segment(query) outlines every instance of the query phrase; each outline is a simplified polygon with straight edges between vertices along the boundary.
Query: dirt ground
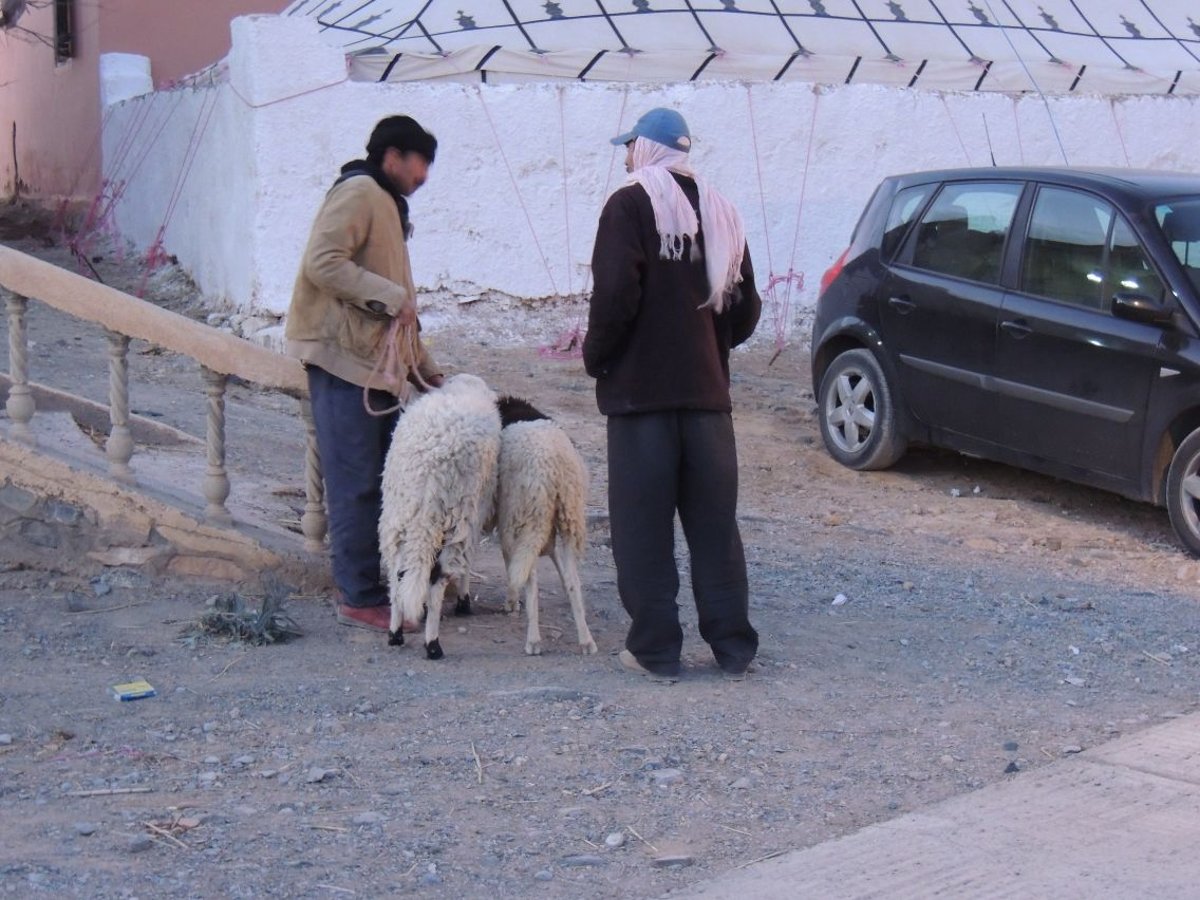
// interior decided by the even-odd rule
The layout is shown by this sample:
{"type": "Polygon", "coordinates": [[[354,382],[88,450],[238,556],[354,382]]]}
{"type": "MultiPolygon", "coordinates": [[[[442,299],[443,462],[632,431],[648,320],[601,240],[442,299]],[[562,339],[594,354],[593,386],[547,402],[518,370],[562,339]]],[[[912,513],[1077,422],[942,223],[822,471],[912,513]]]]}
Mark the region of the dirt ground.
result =
{"type": "MultiPolygon", "coordinates": [[[[510,311],[500,329],[478,303],[430,321],[434,347],[451,369],[479,372],[498,390],[522,394],[564,423],[591,467],[593,532],[583,580],[598,656],[578,656],[565,598],[549,564],[541,570],[546,653],[525,657],[522,623],[503,615],[498,548],[488,541],[480,554],[477,614],[443,623],[444,660],[429,662],[416,644],[390,649],[383,635],[337,626],[323,595],[291,596],[287,608],[304,632],[296,641],[265,646],[180,636],[213,598],[233,591],[255,603],[262,586],[205,584],[65,561],[58,571],[14,565],[0,575],[0,893],[98,898],[428,896],[654,897],[794,848],[806,847],[1036,767],[1196,707],[1200,657],[1200,566],[1176,546],[1164,511],[1002,466],[918,448],[889,472],[862,474],[839,468],[820,446],[801,337],[774,362],[769,322],[753,347],[735,354],[733,391],[742,473],[740,510],[761,652],[755,671],[742,683],[723,679],[696,632],[681,541],[686,676],[677,684],[649,684],[615,665],[627,621],[618,601],[607,533],[603,425],[579,361],[547,358],[536,347],[545,322],[510,311]],[[138,677],[150,681],[157,696],[118,704],[108,688],[138,677]]],[[[230,403],[262,457],[286,457],[297,431],[280,399],[241,388],[230,403]]],[[[167,422],[200,434],[191,405],[162,400],[196,389],[186,362],[149,354],[147,400],[167,422]]],[[[42,348],[60,347],[70,361],[48,349],[33,377],[48,382],[105,355],[102,340],[48,319],[38,326],[42,348]]]]}

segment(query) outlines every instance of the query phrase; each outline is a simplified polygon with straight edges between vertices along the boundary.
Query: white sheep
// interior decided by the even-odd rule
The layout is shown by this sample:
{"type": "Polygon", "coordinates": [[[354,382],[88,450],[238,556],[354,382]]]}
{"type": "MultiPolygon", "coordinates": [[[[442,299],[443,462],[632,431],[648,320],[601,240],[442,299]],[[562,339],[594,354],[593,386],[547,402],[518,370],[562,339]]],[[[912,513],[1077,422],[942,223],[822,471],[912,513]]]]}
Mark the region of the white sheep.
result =
{"type": "Polygon", "coordinates": [[[586,545],[586,501],[588,474],[584,462],[563,430],[524,400],[503,396],[499,402],[502,425],[496,507],[496,522],[507,574],[507,611],[517,613],[523,592],[528,617],[525,654],[540,655],[541,649],[537,579],[537,562],[540,556],[549,556],[558,572],[574,615],[579,645],[585,655],[598,652],[587,624],[578,566],[586,545]]]}
{"type": "Polygon", "coordinates": [[[469,582],[470,565],[483,522],[492,516],[500,442],[500,421],[496,396],[478,376],[460,373],[447,379],[443,387],[424,394],[410,403],[398,422],[384,466],[382,485],[382,512],[379,524],[381,558],[387,574],[391,604],[389,644],[403,645],[402,620],[417,621],[425,611],[425,648],[430,660],[444,656],[438,638],[442,601],[451,583],[465,589],[469,582]]]}

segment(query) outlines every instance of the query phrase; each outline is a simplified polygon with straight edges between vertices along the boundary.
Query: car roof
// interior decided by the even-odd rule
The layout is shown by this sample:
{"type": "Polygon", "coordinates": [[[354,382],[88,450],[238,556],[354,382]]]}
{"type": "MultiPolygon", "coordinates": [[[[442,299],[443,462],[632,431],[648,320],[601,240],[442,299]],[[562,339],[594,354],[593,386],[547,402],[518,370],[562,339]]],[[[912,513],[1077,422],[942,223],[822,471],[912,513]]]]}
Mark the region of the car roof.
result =
{"type": "Polygon", "coordinates": [[[941,169],[890,176],[903,187],[935,181],[988,180],[1027,180],[1048,181],[1071,186],[1096,188],[1106,192],[1119,192],[1128,196],[1148,199],[1189,194],[1200,194],[1200,173],[1110,167],[980,167],[941,169]]]}

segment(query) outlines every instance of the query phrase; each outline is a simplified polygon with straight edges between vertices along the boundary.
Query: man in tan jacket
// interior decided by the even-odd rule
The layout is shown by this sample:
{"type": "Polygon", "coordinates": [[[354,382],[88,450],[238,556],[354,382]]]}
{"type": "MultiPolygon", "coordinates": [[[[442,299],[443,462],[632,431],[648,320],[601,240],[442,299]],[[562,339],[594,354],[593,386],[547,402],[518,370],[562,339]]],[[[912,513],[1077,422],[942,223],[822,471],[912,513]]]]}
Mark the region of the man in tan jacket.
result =
{"type": "MultiPolygon", "coordinates": [[[[286,324],[287,351],[305,363],[325,483],[333,575],[338,590],[337,619],[344,624],[387,631],[390,624],[388,589],[381,579],[377,526],[380,514],[382,469],[398,414],[375,415],[365,409],[364,398],[375,411],[396,407],[396,396],[376,387],[382,382],[376,372],[392,320],[408,326],[416,322],[417,304],[407,245],[411,231],[407,200],[425,181],[436,153],[437,140],[409,116],[392,116],[379,121],[369,138],[366,159],[348,162],[326,196],[315,220],[296,281],[286,324]]],[[[417,346],[416,370],[427,385],[439,386],[443,376],[423,345],[417,346]]]]}

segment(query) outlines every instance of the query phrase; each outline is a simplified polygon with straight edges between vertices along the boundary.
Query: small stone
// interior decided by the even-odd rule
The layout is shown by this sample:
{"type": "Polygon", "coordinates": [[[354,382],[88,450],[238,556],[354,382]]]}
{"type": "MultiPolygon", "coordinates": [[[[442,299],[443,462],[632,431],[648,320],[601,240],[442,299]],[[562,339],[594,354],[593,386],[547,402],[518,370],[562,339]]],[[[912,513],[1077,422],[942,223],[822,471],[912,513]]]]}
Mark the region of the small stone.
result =
{"type": "Polygon", "coordinates": [[[330,773],[329,771],[318,767],[314,767],[309,769],[305,776],[305,782],[310,784],[319,783],[326,779],[330,773]]]}
{"type": "Polygon", "coordinates": [[[1011,774],[1016,773],[1020,771],[1020,767],[1016,761],[1010,761],[1004,770],[1004,774],[1011,774]]]}
{"type": "Polygon", "coordinates": [[[7,746],[12,744],[14,740],[12,734],[8,733],[0,734],[0,746],[7,746]]]}
{"type": "Polygon", "coordinates": [[[355,815],[351,820],[353,825],[363,826],[379,824],[385,820],[385,816],[379,812],[373,811],[367,811],[355,815]]]}
{"type": "Polygon", "coordinates": [[[131,839],[127,846],[128,853],[140,853],[151,849],[155,846],[154,842],[149,836],[143,835],[138,835],[131,839]]]}
{"type": "Polygon", "coordinates": [[[439,885],[443,882],[441,876],[436,872],[427,872],[421,877],[420,882],[423,885],[439,885]]]}
{"type": "Polygon", "coordinates": [[[667,768],[651,771],[650,776],[651,780],[657,785],[663,786],[679,782],[683,780],[683,771],[673,768],[667,768]]]}
{"type": "Polygon", "coordinates": [[[1003,744],[1003,748],[1005,751],[1012,752],[1018,750],[1019,746],[1018,742],[1014,741],[1008,741],[1003,744]]]}
{"type": "Polygon", "coordinates": [[[1078,745],[1067,745],[1062,748],[1062,756],[1071,755],[1083,752],[1083,747],[1078,745]]]}
{"type": "Polygon", "coordinates": [[[553,873],[548,870],[544,869],[534,873],[534,879],[539,881],[546,882],[553,880],[553,873]]]}
{"type": "Polygon", "coordinates": [[[236,766],[242,767],[252,765],[256,760],[255,756],[248,754],[236,758],[232,763],[236,766]]]}
{"type": "Polygon", "coordinates": [[[742,776],[733,781],[730,785],[730,788],[734,790],[744,790],[750,788],[752,783],[748,777],[742,776]]]}
{"type": "Polygon", "coordinates": [[[614,832],[607,835],[604,840],[605,846],[611,849],[617,849],[623,846],[626,841],[626,835],[622,832],[614,832]]]}
{"type": "Polygon", "coordinates": [[[561,865],[569,867],[587,867],[600,866],[605,864],[604,858],[594,854],[577,854],[564,857],[559,861],[561,865]]]}
{"type": "Polygon", "coordinates": [[[831,605],[835,606],[839,606],[845,604],[848,600],[847,596],[842,593],[838,593],[833,599],[831,605]]]}
{"type": "Polygon", "coordinates": [[[101,577],[92,580],[91,584],[94,593],[97,597],[106,596],[112,592],[112,588],[106,579],[101,577]]]}
{"type": "Polygon", "coordinates": [[[205,765],[212,766],[220,765],[221,759],[213,754],[209,756],[205,757],[203,761],[205,765]]]}
{"type": "Polygon", "coordinates": [[[96,824],[88,822],[78,822],[74,824],[74,829],[76,833],[82,836],[89,836],[95,833],[98,827],[96,824]]]}
{"type": "Polygon", "coordinates": [[[689,854],[681,852],[674,853],[665,853],[655,857],[652,861],[652,865],[657,868],[676,867],[685,867],[694,864],[694,858],[689,854]]]}
{"type": "Polygon", "coordinates": [[[1081,687],[1085,685],[1086,683],[1085,679],[1074,676],[1067,676],[1062,680],[1067,684],[1072,686],[1081,687]]]}

